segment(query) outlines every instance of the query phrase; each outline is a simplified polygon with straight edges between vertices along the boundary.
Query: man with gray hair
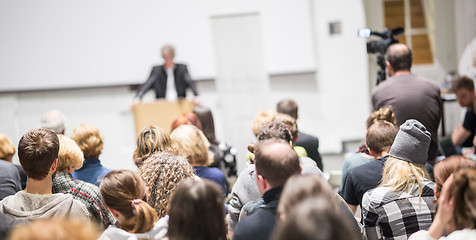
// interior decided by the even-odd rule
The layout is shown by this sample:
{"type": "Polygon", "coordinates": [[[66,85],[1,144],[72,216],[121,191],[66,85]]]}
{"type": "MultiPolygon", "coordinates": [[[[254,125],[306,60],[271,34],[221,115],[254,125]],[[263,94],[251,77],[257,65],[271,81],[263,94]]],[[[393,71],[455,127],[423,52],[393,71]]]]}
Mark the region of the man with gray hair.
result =
{"type": "Polygon", "coordinates": [[[60,111],[56,109],[52,109],[43,114],[42,118],[41,119],[41,128],[44,128],[52,131],[56,133],[57,134],[64,134],[65,132],[65,124],[66,118],[64,114],[60,111]]]}

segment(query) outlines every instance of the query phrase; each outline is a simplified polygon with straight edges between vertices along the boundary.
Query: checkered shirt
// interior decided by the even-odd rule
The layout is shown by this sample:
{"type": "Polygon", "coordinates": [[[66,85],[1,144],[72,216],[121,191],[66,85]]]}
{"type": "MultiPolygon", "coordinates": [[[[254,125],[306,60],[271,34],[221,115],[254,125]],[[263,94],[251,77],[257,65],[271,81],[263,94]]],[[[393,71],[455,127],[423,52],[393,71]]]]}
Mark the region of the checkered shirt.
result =
{"type": "Polygon", "coordinates": [[[364,194],[362,202],[362,220],[366,236],[368,240],[379,239],[396,239],[394,240],[407,239],[412,234],[420,230],[428,230],[432,222],[435,212],[434,183],[429,180],[425,179],[421,183],[422,192],[421,199],[419,197],[418,188],[418,184],[414,184],[410,191],[396,192],[387,187],[378,187],[368,191],[364,194]]]}
{"type": "Polygon", "coordinates": [[[82,202],[86,207],[93,217],[101,224],[105,227],[116,223],[116,220],[109,210],[107,208],[100,194],[98,187],[92,184],[78,180],[74,180],[71,174],[66,172],[57,173],[53,181],[53,193],[60,193],[71,194],[73,198],[82,202]]]}

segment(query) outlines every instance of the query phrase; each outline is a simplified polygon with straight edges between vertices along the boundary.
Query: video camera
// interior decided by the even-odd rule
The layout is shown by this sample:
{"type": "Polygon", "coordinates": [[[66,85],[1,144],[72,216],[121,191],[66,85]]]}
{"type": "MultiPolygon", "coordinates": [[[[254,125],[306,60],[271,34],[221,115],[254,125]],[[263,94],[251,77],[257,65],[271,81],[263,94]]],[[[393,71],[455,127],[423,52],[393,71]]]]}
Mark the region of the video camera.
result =
{"type": "Polygon", "coordinates": [[[378,56],[377,62],[380,67],[377,78],[377,85],[386,79],[386,75],[385,71],[386,65],[384,56],[388,47],[393,44],[400,42],[393,37],[401,34],[405,31],[402,27],[398,27],[393,29],[389,29],[382,32],[375,32],[368,28],[363,28],[358,30],[358,36],[360,37],[367,38],[373,35],[383,38],[380,40],[373,40],[367,42],[367,53],[372,54],[376,53],[379,54],[378,56]]]}

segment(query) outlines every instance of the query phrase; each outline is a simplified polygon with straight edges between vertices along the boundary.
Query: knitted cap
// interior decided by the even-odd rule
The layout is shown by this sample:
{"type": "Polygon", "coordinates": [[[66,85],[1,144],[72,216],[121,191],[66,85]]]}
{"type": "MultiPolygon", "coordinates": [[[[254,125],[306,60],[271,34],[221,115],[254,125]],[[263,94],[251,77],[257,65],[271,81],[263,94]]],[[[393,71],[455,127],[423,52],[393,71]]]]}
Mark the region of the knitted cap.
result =
{"type": "Polygon", "coordinates": [[[409,162],[413,163],[422,164],[426,164],[428,157],[428,152],[431,139],[431,135],[429,131],[427,131],[426,127],[418,121],[414,119],[410,119],[403,123],[400,127],[400,129],[395,138],[394,142],[391,147],[390,152],[390,156],[409,162]]]}

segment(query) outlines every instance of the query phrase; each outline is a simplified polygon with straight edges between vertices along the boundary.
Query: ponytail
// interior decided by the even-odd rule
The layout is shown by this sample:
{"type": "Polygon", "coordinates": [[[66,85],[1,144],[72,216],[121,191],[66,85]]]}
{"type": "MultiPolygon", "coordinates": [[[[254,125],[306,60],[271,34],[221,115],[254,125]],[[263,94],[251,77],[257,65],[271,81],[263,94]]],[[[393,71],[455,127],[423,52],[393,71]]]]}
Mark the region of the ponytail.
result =
{"type": "Polygon", "coordinates": [[[146,232],[153,228],[155,224],[155,223],[158,219],[157,214],[153,208],[147,203],[139,199],[134,199],[131,203],[134,215],[135,223],[133,229],[130,231],[133,233],[139,233],[146,232]]]}

